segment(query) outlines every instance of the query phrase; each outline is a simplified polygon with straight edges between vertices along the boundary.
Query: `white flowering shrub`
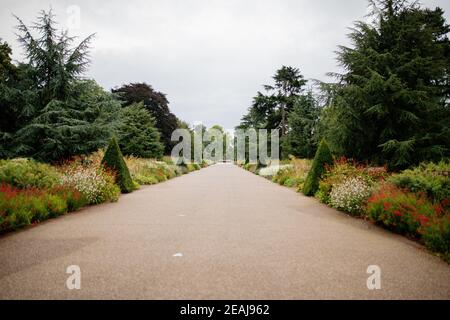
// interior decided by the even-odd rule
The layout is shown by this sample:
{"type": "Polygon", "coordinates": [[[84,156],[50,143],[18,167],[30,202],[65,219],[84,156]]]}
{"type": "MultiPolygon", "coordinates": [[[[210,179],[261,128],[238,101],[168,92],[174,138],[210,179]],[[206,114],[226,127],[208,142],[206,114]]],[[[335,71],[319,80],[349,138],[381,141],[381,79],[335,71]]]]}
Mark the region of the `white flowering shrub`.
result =
{"type": "Polygon", "coordinates": [[[365,182],[362,178],[358,177],[351,177],[346,179],[341,183],[337,185],[333,186],[332,190],[330,194],[330,203],[334,208],[345,211],[353,215],[359,215],[363,213],[364,205],[365,201],[367,200],[371,193],[370,185],[365,182]]]}
{"type": "Polygon", "coordinates": [[[276,175],[279,171],[283,169],[292,168],[292,165],[270,165],[272,166],[265,167],[260,169],[258,173],[260,176],[267,177],[272,177],[276,175]]]}
{"type": "Polygon", "coordinates": [[[64,168],[61,180],[61,185],[71,186],[80,192],[88,200],[89,204],[97,204],[109,201],[117,201],[120,194],[120,189],[114,182],[114,176],[103,169],[92,166],[72,165],[64,168]]]}

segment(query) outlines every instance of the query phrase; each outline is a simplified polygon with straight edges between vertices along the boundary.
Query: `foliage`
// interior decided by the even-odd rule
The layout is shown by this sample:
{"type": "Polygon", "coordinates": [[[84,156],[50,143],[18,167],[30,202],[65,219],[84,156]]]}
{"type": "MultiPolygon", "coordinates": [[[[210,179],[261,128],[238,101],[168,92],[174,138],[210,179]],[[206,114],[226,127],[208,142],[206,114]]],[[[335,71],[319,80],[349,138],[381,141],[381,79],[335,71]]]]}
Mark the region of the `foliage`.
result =
{"type": "Polygon", "coordinates": [[[19,188],[25,188],[34,187],[42,189],[45,188],[51,188],[57,185],[59,178],[59,174],[55,168],[46,164],[40,163],[30,159],[18,158],[19,159],[5,160],[0,160],[0,183],[6,183],[19,188]]]}
{"type": "Polygon", "coordinates": [[[90,153],[105,145],[114,129],[119,103],[92,80],[82,80],[81,76],[86,71],[89,64],[88,53],[92,36],[88,37],[75,46],[71,46],[76,38],[69,37],[65,31],[58,32],[52,12],[42,11],[36,22],[29,28],[18,18],[18,31],[19,41],[25,52],[27,62],[13,67],[8,63],[10,50],[2,48],[2,64],[6,65],[6,81],[0,81],[0,157],[30,157],[47,162],[58,161],[62,158],[69,158],[75,155],[90,153]]]}
{"type": "Polygon", "coordinates": [[[369,218],[376,222],[381,224],[390,229],[399,233],[406,234],[415,237],[420,237],[423,227],[427,227],[434,218],[436,216],[448,215],[448,203],[445,207],[443,204],[434,204],[426,198],[425,194],[419,194],[413,193],[399,189],[393,185],[387,184],[382,184],[378,190],[372,194],[368,201],[367,213],[369,218]]]}
{"type": "Polygon", "coordinates": [[[64,101],[71,95],[71,83],[86,70],[89,64],[88,53],[90,43],[93,37],[93,35],[87,37],[74,47],[71,46],[75,38],[68,36],[67,32],[57,32],[55,27],[56,23],[51,9],[49,12],[41,11],[40,15],[31,28],[27,27],[20,19],[16,17],[19,23],[17,28],[19,33],[19,41],[24,49],[30,65],[33,69],[41,106],[45,106],[53,99],[64,101]],[[37,31],[38,37],[33,36],[31,30],[37,31]]]}
{"type": "Polygon", "coordinates": [[[331,165],[333,161],[333,157],[325,140],[322,140],[319,146],[312,164],[311,169],[308,174],[304,185],[302,190],[305,195],[309,196],[313,196],[316,192],[318,190],[319,184],[320,179],[325,172],[327,164],[331,165]]]}
{"type": "Polygon", "coordinates": [[[450,215],[446,215],[433,217],[430,223],[423,227],[423,234],[422,236],[425,244],[430,250],[444,254],[444,258],[450,263],[450,215]]]}
{"type": "Polygon", "coordinates": [[[298,159],[292,156],[291,156],[289,160],[286,165],[281,165],[279,170],[272,177],[272,181],[284,186],[297,188],[298,190],[302,190],[304,182],[306,178],[311,167],[311,161],[307,159],[298,159]]]}
{"type": "Polygon", "coordinates": [[[92,80],[85,80],[72,83],[72,96],[65,101],[53,100],[40,110],[30,122],[16,132],[13,141],[15,147],[10,148],[17,154],[25,154],[44,161],[54,161],[82,154],[88,154],[105,145],[113,132],[117,118],[117,114],[120,107],[119,103],[92,80]]]}
{"type": "Polygon", "coordinates": [[[386,172],[384,168],[373,168],[364,166],[356,163],[343,157],[334,160],[333,165],[328,167],[326,172],[323,176],[319,183],[319,188],[316,195],[319,199],[321,201],[327,204],[331,204],[330,195],[334,187],[342,184],[346,180],[353,178],[361,179],[367,186],[372,186],[374,182],[384,179],[386,172]]]}
{"type": "Polygon", "coordinates": [[[60,183],[64,186],[68,186],[80,192],[89,204],[97,204],[112,201],[117,201],[120,193],[119,187],[115,184],[114,175],[106,170],[101,166],[89,166],[76,162],[72,162],[59,168],[62,173],[62,177],[60,183]]]}
{"type": "MultiPolygon", "coordinates": [[[[237,129],[247,129],[251,128],[272,130],[270,129],[280,129],[280,135],[283,139],[289,130],[288,119],[289,115],[293,109],[296,102],[303,92],[303,88],[307,82],[304,78],[299,69],[288,66],[283,66],[273,75],[274,85],[264,85],[266,95],[260,92],[253,98],[253,102],[246,115],[244,115],[237,129]]],[[[280,147],[284,147],[283,143],[280,147]]]]}
{"type": "Polygon", "coordinates": [[[160,134],[155,127],[155,121],[151,114],[145,109],[143,103],[134,103],[124,108],[123,107],[120,113],[121,122],[118,128],[119,145],[124,155],[132,155],[144,158],[159,158],[162,156],[164,148],[160,141],[160,134]]]}
{"type": "Polygon", "coordinates": [[[442,161],[438,163],[423,163],[417,167],[412,169],[406,170],[398,174],[392,176],[388,181],[401,188],[408,188],[410,191],[418,193],[423,192],[427,194],[427,196],[435,201],[442,201],[445,199],[450,199],[450,162],[442,161]]]}
{"type": "Polygon", "coordinates": [[[317,142],[317,127],[319,116],[319,109],[311,91],[308,94],[298,97],[295,102],[293,110],[288,116],[289,130],[287,135],[283,143],[283,153],[295,156],[301,158],[313,158],[316,150],[317,142]]]}
{"type": "Polygon", "coordinates": [[[349,36],[352,42],[352,47],[341,46],[337,57],[346,72],[339,76],[339,83],[328,87],[329,98],[330,102],[323,115],[323,128],[333,151],[361,161],[383,164],[387,163],[391,169],[401,169],[425,160],[437,160],[450,155],[450,111],[448,107],[449,83],[448,65],[450,50],[450,42],[447,36],[450,26],[445,23],[443,10],[439,8],[433,10],[420,8],[418,4],[402,0],[380,0],[373,13],[374,23],[357,22],[349,36]]]}
{"type": "Polygon", "coordinates": [[[121,192],[126,193],[132,192],[136,188],[133,182],[127,166],[123,158],[121,151],[117,142],[115,138],[112,138],[106,151],[103,158],[102,163],[105,167],[113,171],[116,177],[116,181],[120,188],[121,192]]]}
{"type": "Polygon", "coordinates": [[[118,95],[124,102],[124,106],[128,106],[134,103],[143,103],[145,108],[149,111],[156,121],[155,125],[161,134],[161,141],[164,145],[165,149],[164,150],[165,154],[170,154],[171,151],[175,143],[171,141],[171,136],[173,131],[178,128],[179,119],[170,111],[168,104],[169,104],[165,94],[155,90],[149,85],[145,83],[131,83],[122,86],[119,88],[113,89],[112,92],[118,95]]]}
{"type": "Polygon", "coordinates": [[[62,198],[55,194],[34,188],[20,189],[8,184],[2,183],[0,186],[0,233],[11,230],[37,222],[66,213],[68,209],[67,202],[62,198]]]}
{"type": "Polygon", "coordinates": [[[337,209],[342,210],[351,214],[355,216],[358,216],[364,213],[365,203],[371,193],[371,189],[369,184],[359,177],[351,177],[346,179],[341,183],[333,186],[332,190],[330,194],[330,202],[331,206],[337,209]]]}

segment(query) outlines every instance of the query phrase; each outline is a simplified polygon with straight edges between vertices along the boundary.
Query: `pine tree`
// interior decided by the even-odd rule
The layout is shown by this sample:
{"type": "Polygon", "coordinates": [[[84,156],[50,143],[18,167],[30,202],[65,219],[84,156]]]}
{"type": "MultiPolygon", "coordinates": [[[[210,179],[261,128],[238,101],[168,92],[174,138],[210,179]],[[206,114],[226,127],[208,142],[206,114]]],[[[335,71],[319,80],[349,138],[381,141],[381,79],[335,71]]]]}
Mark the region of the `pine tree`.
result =
{"type": "Polygon", "coordinates": [[[353,47],[340,47],[339,60],[347,72],[339,76],[341,82],[335,86],[332,103],[326,112],[326,135],[332,144],[333,150],[338,150],[347,156],[380,164],[388,163],[390,168],[397,169],[406,167],[424,160],[437,160],[450,155],[450,111],[448,105],[450,90],[449,81],[450,42],[447,36],[450,28],[445,22],[442,9],[438,8],[433,10],[420,8],[417,4],[399,0],[381,0],[376,2],[375,20],[373,24],[358,22],[350,35],[353,47]]]}
{"type": "Polygon", "coordinates": [[[129,193],[135,190],[135,187],[128,168],[126,164],[119,146],[116,139],[113,137],[110,142],[102,160],[102,164],[109,169],[116,173],[116,181],[120,188],[123,193],[129,193]]]}
{"type": "Polygon", "coordinates": [[[319,185],[320,178],[321,178],[325,171],[327,163],[330,166],[333,162],[333,158],[328,145],[324,139],[320,143],[318,148],[310,170],[305,181],[303,188],[303,193],[308,196],[313,196],[317,192],[319,185]]]}
{"type": "Polygon", "coordinates": [[[315,154],[317,143],[317,127],[319,116],[319,109],[316,101],[313,96],[312,92],[308,92],[308,94],[301,96],[297,99],[293,109],[289,116],[288,122],[289,124],[289,131],[284,142],[284,148],[283,148],[285,155],[292,155],[301,158],[312,158],[315,154]]]}
{"type": "Polygon", "coordinates": [[[119,145],[124,155],[132,155],[144,158],[159,158],[163,156],[164,147],[160,140],[160,133],[155,127],[155,120],[145,108],[143,103],[136,103],[124,108],[120,112],[121,123],[118,128],[119,145]]]}

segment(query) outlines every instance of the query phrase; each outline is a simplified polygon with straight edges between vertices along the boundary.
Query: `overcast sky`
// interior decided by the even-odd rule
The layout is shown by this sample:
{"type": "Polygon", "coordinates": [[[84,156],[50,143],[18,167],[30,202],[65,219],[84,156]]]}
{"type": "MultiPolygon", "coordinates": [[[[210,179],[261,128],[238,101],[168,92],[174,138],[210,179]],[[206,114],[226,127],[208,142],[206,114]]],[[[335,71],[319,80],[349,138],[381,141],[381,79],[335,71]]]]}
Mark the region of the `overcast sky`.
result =
{"type": "MultiPolygon", "coordinates": [[[[271,83],[271,77],[281,65],[290,65],[299,68],[306,78],[326,80],[325,73],[339,70],[335,60],[335,50],[339,44],[349,44],[346,35],[355,20],[364,20],[367,10],[367,0],[291,0],[253,0],[130,0],[126,1],[112,0],[96,1],[0,0],[0,36],[14,48],[14,59],[22,60],[21,52],[17,45],[14,27],[17,23],[11,14],[19,16],[27,25],[34,20],[40,10],[53,8],[61,27],[69,28],[70,34],[82,37],[92,33],[97,33],[91,49],[92,64],[87,76],[93,78],[106,89],[130,82],[147,82],[156,89],[167,94],[172,111],[180,118],[190,123],[200,121],[208,125],[219,124],[229,129],[236,126],[262,84],[271,83]],[[79,9],[79,20],[76,13],[79,9]]],[[[430,7],[441,6],[446,12],[446,17],[449,22],[450,1],[424,0],[423,5],[430,7]]]]}

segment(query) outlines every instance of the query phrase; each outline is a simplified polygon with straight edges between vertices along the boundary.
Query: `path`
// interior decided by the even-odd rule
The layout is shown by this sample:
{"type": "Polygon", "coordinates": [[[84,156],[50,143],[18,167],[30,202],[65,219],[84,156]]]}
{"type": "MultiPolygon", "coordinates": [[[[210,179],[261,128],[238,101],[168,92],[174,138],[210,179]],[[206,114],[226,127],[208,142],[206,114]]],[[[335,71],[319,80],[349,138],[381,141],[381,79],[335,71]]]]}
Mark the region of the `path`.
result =
{"type": "Polygon", "coordinates": [[[0,298],[53,298],[208,299],[332,299],[437,298],[450,299],[450,266],[428,253],[414,242],[338,212],[319,203],[232,165],[220,164],[157,185],[145,187],[134,193],[122,196],[118,202],[88,208],[0,238],[0,298]],[[70,265],[79,265],[81,269],[81,290],[67,290],[66,285],[66,268],[70,265]],[[369,291],[366,287],[368,265],[378,265],[381,269],[382,290],[369,291]]]}

